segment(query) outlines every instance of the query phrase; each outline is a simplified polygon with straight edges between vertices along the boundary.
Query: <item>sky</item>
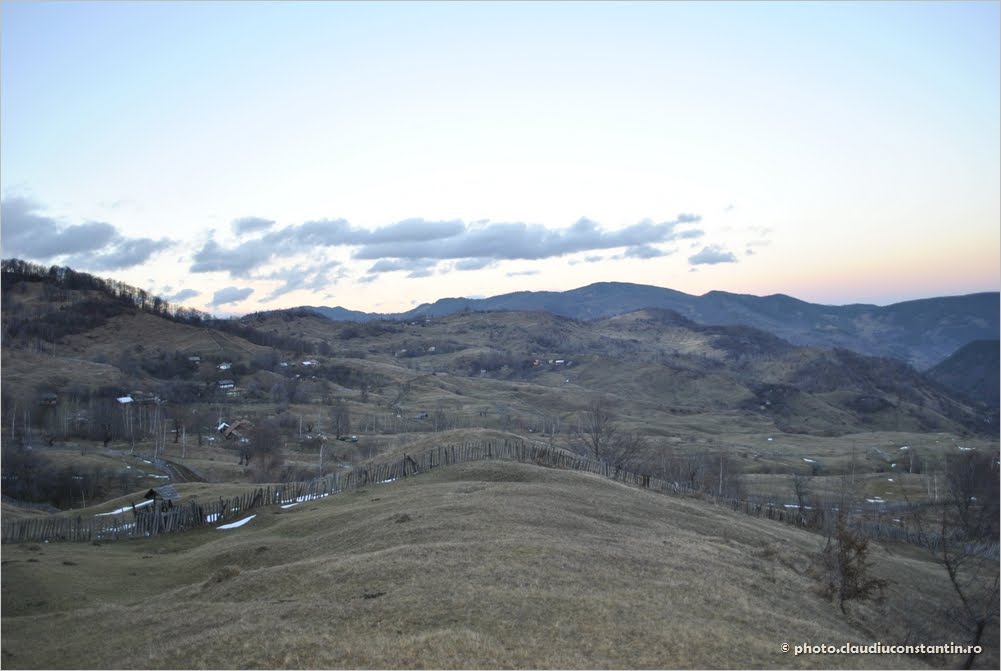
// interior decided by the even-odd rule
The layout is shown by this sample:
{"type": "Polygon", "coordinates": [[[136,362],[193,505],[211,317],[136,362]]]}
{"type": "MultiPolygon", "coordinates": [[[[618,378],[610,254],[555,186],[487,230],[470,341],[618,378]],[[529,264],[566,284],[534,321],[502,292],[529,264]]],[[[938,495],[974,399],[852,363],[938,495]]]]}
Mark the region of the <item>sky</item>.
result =
{"type": "Polygon", "coordinates": [[[563,291],[604,280],[650,284],[698,295],[713,290],[760,295],[781,293],[825,305],[890,302],[1001,289],[1001,15],[999,2],[359,2],[5,2],[0,3],[0,249],[2,256],[68,267],[136,285],[175,303],[223,317],[307,304],[377,312],[398,312],[444,297],[482,297],[523,290],[563,291]]]}

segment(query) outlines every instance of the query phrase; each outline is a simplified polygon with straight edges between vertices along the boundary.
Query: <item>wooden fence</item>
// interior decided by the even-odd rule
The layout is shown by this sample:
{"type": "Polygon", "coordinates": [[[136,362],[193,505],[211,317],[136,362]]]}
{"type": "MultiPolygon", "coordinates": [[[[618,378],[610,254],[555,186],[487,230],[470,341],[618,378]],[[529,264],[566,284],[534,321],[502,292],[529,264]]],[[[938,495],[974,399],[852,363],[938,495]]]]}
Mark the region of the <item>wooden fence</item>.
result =
{"type": "MultiPolygon", "coordinates": [[[[175,506],[158,501],[136,505],[131,510],[115,515],[99,515],[86,519],[81,516],[56,515],[5,522],[0,529],[0,540],[4,543],[58,541],[93,541],[148,537],[206,525],[218,525],[236,520],[259,508],[296,503],[412,476],[441,467],[484,460],[509,460],[552,468],[586,472],[638,487],[666,494],[692,497],[750,515],[817,530],[831,527],[836,516],[834,509],[806,515],[796,508],[744,499],[722,497],[690,486],[618,468],[609,464],[545,445],[506,440],[445,445],[417,454],[358,467],[344,474],[336,474],[312,480],[259,487],[237,497],[210,502],[192,502],[175,506]]],[[[943,539],[935,534],[919,534],[914,530],[856,516],[849,522],[870,537],[937,547],[943,539]]],[[[978,555],[999,559],[998,543],[983,543],[971,547],[978,555]]]]}

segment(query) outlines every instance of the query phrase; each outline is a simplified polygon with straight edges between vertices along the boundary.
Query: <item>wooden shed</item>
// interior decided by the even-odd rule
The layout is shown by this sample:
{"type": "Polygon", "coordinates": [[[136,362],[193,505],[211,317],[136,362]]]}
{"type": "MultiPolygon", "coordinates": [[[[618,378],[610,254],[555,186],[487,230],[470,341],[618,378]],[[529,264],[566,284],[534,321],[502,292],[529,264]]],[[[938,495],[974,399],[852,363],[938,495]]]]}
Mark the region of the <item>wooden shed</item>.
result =
{"type": "Polygon", "coordinates": [[[180,494],[174,489],[172,485],[162,485],[157,487],[152,488],[145,494],[144,499],[149,500],[158,500],[172,502],[180,499],[180,494]]]}

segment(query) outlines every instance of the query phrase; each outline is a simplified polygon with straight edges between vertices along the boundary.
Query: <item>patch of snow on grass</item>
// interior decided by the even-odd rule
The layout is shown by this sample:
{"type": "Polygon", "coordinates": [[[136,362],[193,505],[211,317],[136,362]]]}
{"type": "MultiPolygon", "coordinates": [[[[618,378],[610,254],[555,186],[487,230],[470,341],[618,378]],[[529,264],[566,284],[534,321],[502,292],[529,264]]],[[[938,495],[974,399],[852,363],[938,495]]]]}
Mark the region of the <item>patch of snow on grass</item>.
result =
{"type": "Polygon", "coordinates": [[[235,522],[219,526],[217,529],[221,530],[226,529],[230,529],[237,528],[242,526],[256,517],[256,514],[235,522]]]}
{"type": "MultiPolygon", "coordinates": [[[[113,511],[102,513],[98,513],[94,516],[105,516],[121,514],[132,510],[132,505],[126,506],[113,511]]],[[[135,504],[135,507],[138,508],[148,505],[154,502],[152,500],[148,500],[141,503],[135,504]]]]}

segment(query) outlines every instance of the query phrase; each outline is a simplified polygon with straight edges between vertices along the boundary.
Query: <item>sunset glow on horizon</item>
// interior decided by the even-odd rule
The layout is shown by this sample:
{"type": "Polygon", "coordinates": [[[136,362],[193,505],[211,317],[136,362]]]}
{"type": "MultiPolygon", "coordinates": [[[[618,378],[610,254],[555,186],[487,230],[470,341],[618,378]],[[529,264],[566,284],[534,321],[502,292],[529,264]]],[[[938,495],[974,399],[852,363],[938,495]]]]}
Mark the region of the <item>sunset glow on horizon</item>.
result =
{"type": "Polygon", "coordinates": [[[2,22],[0,175],[2,254],[119,279],[181,304],[222,316],[310,304],[397,313],[442,297],[494,295],[523,290],[567,290],[601,280],[650,284],[698,295],[714,290],[763,295],[778,293],[825,304],[877,303],[998,290],[1001,286],[1001,17],[998,2],[674,2],[656,3],[556,2],[292,2],[3,2],[2,22]]]}

